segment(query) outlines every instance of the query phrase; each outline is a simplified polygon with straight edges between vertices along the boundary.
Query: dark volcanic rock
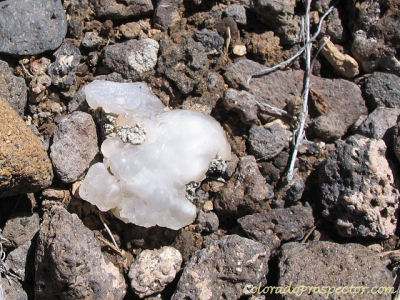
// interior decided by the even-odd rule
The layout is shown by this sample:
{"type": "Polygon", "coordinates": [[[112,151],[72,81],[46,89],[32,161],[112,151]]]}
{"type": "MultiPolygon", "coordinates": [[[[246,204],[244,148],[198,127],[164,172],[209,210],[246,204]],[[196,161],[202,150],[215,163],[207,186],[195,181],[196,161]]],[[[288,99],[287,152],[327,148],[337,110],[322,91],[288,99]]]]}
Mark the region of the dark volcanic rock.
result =
{"type": "Polygon", "coordinates": [[[363,115],[367,115],[367,109],[359,87],[352,82],[341,79],[327,79],[311,76],[311,99],[314,107],[318,112],[319,116],[314,116],[312,127],[315,134],[325,141],[329,141],[337,139],[343,136],[358,118],[363,115]]]}
{"type": "Polygon", "coordinates": [[[31,241],[29,241],[14,250],[8,253],[5,263],[15,275],[16,273],[24,282],[28,278],[32,277],[33,268],[33,264],[27,264],[28,257],[31,246],[31,241]],[[27,270],[27,275],[26,273],[27,270]]]}
{"type": "Polygon", "coordinates": [[[267,26],[274,29],[274,30],[280,37],[283,44],[292,45],[299,41],[300,25],[301,22],[299,17],[295,13],[296,1],[290,0],[284,0],[280,1],[272,0],[252,0],[251,5],[254,11],[262,22],[267,26]]]}
{"type": "Polygon", "coordinates": [[[63,89],[67,89],[75,83],[76,78],[75,74],[79,65],[81,58],[81,54],[78,48],[72,44],[68,42],[62,44],[60,48],[54,53],[55,61],[50,65],[48,69],[48,73],[51,78],[52,84],[57,86],[63,89]]]}
{"type": "Polygon", "coordinates": [[[258,107],[255,96],[251,94],[246,91],[240,91],[233,89],[228,89],[225,93],[223,100],[224,105],[227,110],[231,110],[239,113],[239,115],[243,123],[249,124],[256,123],[258,119],[257,112],[258,114],[258,107]]]}
{"type": "Polygon", "coordinates": [[[153,10],[153,5],[151,0],[127,0],[123,1],[113,0],[92,0],[94,6],[94,10],[96,17],[102,18],[115,19],[119,19],[131,17],[136,17],[149,15],[153,10]]]}
{"type": "Polygon", "coordinates": [[[153,69],[157,63],[157,56],[159,48],[158,42],[152,39],[133,40],[104,47],[104,56],[103,63],[113,71],[122,74],[124,77],[138,80],[142,74],[153,69]]]}
{"type": "Polygon", "coordinates": [[[267,160],[275,157],[282,151],[289,146],[289,142],[291,139],[291,132],[285,128],[281,122],[274,122],[263,126],[253,125],[249,132],[249,139],[250,153],[254,154],[258,159],[263,159],[267,160]]]}
{"type": "Polygon", "coordinates": [[[16,112],[18,112],[21,117],[24,113],[25,108],[27,101],[27,88],[24,79],[19,77],[14,76],[7,63],[0,60],[0,99],[7,101],[16,112]]]}
{"type": "Polygon", "coordinates": [[[291,285],[292,289],[297,286],[317,287],[319,288],[310,293],[306,292],[288,295],[284,295],[282,299],[299,299],[303,300],[316,299],[328,299],[339,296],[332,291],[330,295],[321,287],[353,287],[353,293],[340,294],[340,299],[355,299],[360,300],[391,299],[392,295],[388,293],[379,295],[379,296],[368,293],[355,292],[354,287],[392,287],[394,283],[394,278],[392,273],[386,268],[386,264],[380,259],[378,254],[359,244],[341,244],[325,241],[318,241],[305,244],[293,242],[283,245],[279,265],[279,281],[277,285],[285,287],[291,285]]]}
{"type": "Polygon", "coordinates": [[[233,5],[229,5],[224,11],[225,15],[228,17],[232,17],[236,22],[237,23],[242,25],[246,25],[247,21],[246,10],[242,5],[236,4],[231,4],[233,5]]]}
{"type": "Polygon", "coordinates": [[[236,215],[241,216],[258,211],[260,210],[266,199],[273,197],[273,189],[264,179],[259,170],[254,156],[246,156],[240,158],[237,170],[232,177],[227,183],[226,187],[222,189],[220,197],[214,200],[215,209],[217,213],[224,215],[236,215]]]}
{"type": "Polygon", "coordinates": [[[207,81],[207,77],[209,64],[205,50],[202,44],[198,42],[196,42],[190,37],[185,36],[183,42],[179,44],[175,43],[168,39],[163,39],[160,43],[160,56],[158,60],[157,71],[165,76],[174,83],[180,92],[185,95],[190,93],[201,83],[207,81]]]}
{"type": "MultiPolygon", "coordinates": [[[[331,141],[339,138],[344,135],[353,123],[362,115],[367,115],[367,109],[359,87],[355,84],[349,81],[341,79],[327,79],[315,76],[311,76],[311,102],[310,106],[314,111],[309,110],[312,114],[312,130],[317,136],[325,141],[331,141]]],[[[265,103],[284,110],[297,97],[302,94],[304,72],[300,70],[296,71],[277,71],[261,77],[252,79],[248,85],[247,81],[250,75],[261,70],[266,67],[251,60],[242,60],[229,67],[225,70],[224,76],[229,85],[233,88],[245,87],[250,93],[254,95],[257,101],[261,103],[265,103]]]]}
{"type": "Polygon", "coordinates": [[[68,183],[76,181],[88,167],[98,152],[96,126],[91,115],[79,111],[77,111],[64,117],[60,120],[55,131],[51,148],[50,157],[56,172],[62,181],[68,183]]]}
{"type": "Polygon", "coordinates": [[[202,29],[201,31],[197,31],[195,34],[195,39],[203,45],[206,51],[206,52],[217,51],[217,53],[221,53],[224,43],[224,39],[217,33],[213,31],[211,31],[207,29],[202,29]]]}
{"type": "Polygon", "coordinates": [[[284,192],[283,197],[284,202],[285,200],[285,205],[293,205],[297,203],[301,200],[303,193],[305,189],[305,183],[303,179],[301,178],[296,178],[296,177],[286,186],[281,190],[284,192]]]}
{"type": "Polygon", "coordinates": [[[384,140],[369,139],[363,136],[355,135],[340,143],[321,168],[319,178],[321,189],[321,200],[323,208],[322,213],[324,217],[333,222],[340,235],[346,237],[362,237],[387,238],[395,232],[397,221],[396,211],[398,206],[399,193],[395,183],[394,172],[385,156],[386,148],[384,140]]]}
{"type": "Polygon", "coordinates": [[[68,21],[68,32],[71,36],[75,38],[79,38],[81,35],[83,30],[84,24],[84,18],[87,16],[88,12],[89,4],[89,0],[70,0],[68,5],[66,9],[67,9],[68,21]]]}
{"type": "Polygon", "coordinates": [[[16,248],[25,244],[31,241],[39,229],[39,217],[37,213],[31,215],[14,217],[8,220],[6,223],[2,233],[2,236],[10,242],[10,244],[6,243],[5,242],[5,246],[9,247],[16,248]]]}
{"type": "Polygon", "coordinates": [[[77,215],[71,214],[60,206],[53,206],[49,214],[45,215],[38,237],[35,266],[35,299],[123,299],[126,291],[126,284],[121,272],[110,262],[106,262],[101,252],[100,246],[92,231],[85,227],[77,215]]]}
{"type": "Polygon", "coordinates": [[[400,74],[400,62],[396,57],[400,49],[400,45],[398,42],[400,38],[400,18],[398,17],[400,13],[400,9],[397,1],[361,1],[352,0],[346,2],[347,6],[346,14],[349,18],[349,21],[353,36],[353,40],[351,48],[352,53],[359,63],[364,71],[368,73],[381,69],[400,74]]]}
{"type": "MultiPolygon", "coordinates": [[[[330,14],[329,14],[324,23],[326,23],[324,27],[325,27],[321,32],[321,34],[326,34],[330,36],[333,43],[341,43],[345,41],[348,36],[345,29],[343,25],[343,22],[340,17],[340,13],[338,9],[334,8],[330,14]]],[[[328,9],[324,9],[322,13],[326,12],[327,10],[328,9]]]]}
{"type": "Polygon", "coordinates": [[[186,299],[239,299],[243,294],[243,289],[246,284],[262,285],[266,283],[266,275],[268,271],[268,261],[270,254],[270,250],[260,243],[235,235],[227,235],[220,239],[212,242],[205,248],[195,253],[194,255],[186,266],[178,283],[177,289],[172,297],[173,300],[186,299]]]}
{"type": "Polygon", "coordinates": [[[67,32],[67,23],[66,16],[61,1],[57,0],[50,1],[46,0],[26,0],[20,1],[12,0],[0,1],[0,53],[4,53],[14,55],[34,55],[55,49],[60,46],[67,32]]]}
{"type": "Polygon", "coordinates": [[[102,38],[98,36],[95,32],[86,32],[83,39],[81,44],[82,44],[83,47],[90,49],[98,47],[101,43],[102,42],[102,38]]]}
{"type": "Polygon", "coordinates": [[[196,222],[198,225],[198,229],[207,233],[213,232],[217,231],[217,230],[219,226],[219,220],[217,215],[213,212],[205,212],[202,210],[200,210],[197,216],[196,222]]]}
{"type": "Polygon", "coordinates": [[[296,2],[292,0],[274,1],[276,0],[252,0],[251,3],[253,7],[261,17],[265,18],[265,22],[269,21],[277,23],[283,23],[282,16],[287,15],[295,15],[295,8],[296,2]]]}
{"type": "Polygon", "coordinates": [[[400,162],[400,118],[398,118],[397,121],[397,123],[394,129],[393,140],[393,146],[394,152],[399,162],[400,162]]]}
{"type": "Polygon", "coordinates": [[[180,17],[179,12],[179,0],[160,0],[157,2],[157,6],[154,15],[154,19],[153,19],[156,26],[162,29],[166,29],[178,21],[180,17]]]}
{"type": "Polygon", "coordinates": [[[386,143],[391,143],[392,139],[394,126],[396,126],[396,122],[397,118],[400,114],[400,108],[377,107],[373,112],[369,114],[367,118],[360,126],[356,132],[360,134],[371,138],[378,139],[384,139],[386,143]]]}
{"type": "Polygon", "coordinates": [[[279,248],[280,244],[291,240],[297,240],[302,239],[307,232],[314,224],[314,220],[311,208],[302,206],[296,206],[288,208],[276,208],[264,213],[258,213],[240,218],[238,221],[239,225],[248,237],[262,243],[272,250],[279,248]]]}
{"type": "MultiPolygon", "coordinates": [[[[248,82],[249,76],[262,70],[266,67],[254,61],[247,59],[242,59],[228,67],[224,71],[224,78],[231,88],[239,89],[248,87],[248,82]]],[[[257,81],[257,78],[252,79],[257,81]]],[[[284,84],[284,82],[281,83],[284,84]]]]}
{"type": "Polygon", "coordinates": [[[89,107],[86,101],[86,97],[84,92],[84,88],[80,88],[75,94],[68,104],[68,110],[70,113],[78,110],[82,111],[86,111],[90,108],[89,107]]]}
{"type": "Polygon", "coordinates": [[[366,81],[364,87],[364,91],[366,98],[367,103],[370,107],[375,108],[379,106],[383,106],[393,108],[400,108],[400,77],[390,73],[374,72],[366,81]]]}

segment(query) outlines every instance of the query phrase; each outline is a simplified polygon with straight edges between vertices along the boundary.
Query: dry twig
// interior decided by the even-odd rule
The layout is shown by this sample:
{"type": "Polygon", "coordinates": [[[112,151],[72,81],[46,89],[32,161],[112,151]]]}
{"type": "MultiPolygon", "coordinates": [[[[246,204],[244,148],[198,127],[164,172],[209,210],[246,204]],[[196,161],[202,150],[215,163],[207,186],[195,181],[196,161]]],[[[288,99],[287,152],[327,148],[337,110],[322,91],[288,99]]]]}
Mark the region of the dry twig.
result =
{"type": "Polygon", "coordinates": [[[26,68],[23,62],[19,61],[19,63],[21,66],[23,70],[28,77],[32,78],[34,77],[26,68]]]}
{"type": "Polygon", "coordinates": [[[105,245],[109,247],[111,249],[117,253],[121,256],[123,256],[123,254],[121,250],[112,243],[110,242],[102,236],[98,236],[97,238],[105,245]]]}
{"type": "Polygon", "coordinates": [[[305,48],[306,54],[306,69],[304,81],[304,88],[302,96],[303,101],[302,110],[300,114],[300,124],[298,132],[297,131],[296,141],[289,166],[287,178],[288,182],[290,182],[294,175],[294,168],[298,150],[303,141],[305,133],[304,131],[306,118],[308,114],[308,101],[310,84],[311,70],[311,52],[312,44],[310,34],[310,18],[309,14],[310,12],[311,0],[306,0],[305,28],[306,36],[305,48]]]}
{"type": "Polygon", "coordinates": [[[301,243],[305,243],[309,238],[314,231],[315,231],[316,227],[317,226],[313,226],[305,236],[301,242],[301,243]]]}
{"type": "MultiPolygon", "coordinates": [[[[313,42],[319,35],[321,31],[324,19],[331,13],[335,6],[331,6],[324,14],[320,19],[320,20],[317,31],[314,34],[303,47],[298,50],[293,56],[286,60],[272,67],[269,67],[264,69],[249,76],[247,80],[247,85],[248,85],[253,77],[258,77],[269,74],[270,73],[281,68],[285,67],[291,63],[295,60],[306,50],[307,46],[313,42]]],[[[309,18],[309,13],[308,15],[308,20],[309,18]]],[[[309,28],[309,23],[308,25],[306,24],[309,28]]]]}
{"type": "Polygon", "coordinates": [[[107,225],[101,213],[99,211],[99,217],[102,223],[110,237],[113,243],[115,248],[117,252],[121,254],[122,253],[117,244],[111,231],[107,225]]]}
{"type": "Polygon", "coordinates": [[[330,40],[330,36],[328,36],[320,46],[317,52],[311,62],[311,70],[313,70],[313,67],[317,58],[322,50],[330,40]]]}
{"type": "Polygon", "coordinates": [[[272,111],[277,115],[283,117],[287,117],[293,119],[295,122],[297,119],[297,117],[290,114],[286,111],[282,109],[278,108],[268,104],[256,101],[256,104],[260,107],[258,108],[264,109],[268,109],[272,111]]]}
{"type": "Polygon", "coordinates": [[[3,293],[1,278],[2,274],[9,282],[13,279],[17,280],[21,280],[20,276],[17,275],[10,272],[8,267],[5,263],[6,255],[3,249],[3,245],[2,243],[7,241],[7,239],[3,238],[1,235],[1,229],[0,232],[0,300],[4,300],[5,299],[3,293]]]}

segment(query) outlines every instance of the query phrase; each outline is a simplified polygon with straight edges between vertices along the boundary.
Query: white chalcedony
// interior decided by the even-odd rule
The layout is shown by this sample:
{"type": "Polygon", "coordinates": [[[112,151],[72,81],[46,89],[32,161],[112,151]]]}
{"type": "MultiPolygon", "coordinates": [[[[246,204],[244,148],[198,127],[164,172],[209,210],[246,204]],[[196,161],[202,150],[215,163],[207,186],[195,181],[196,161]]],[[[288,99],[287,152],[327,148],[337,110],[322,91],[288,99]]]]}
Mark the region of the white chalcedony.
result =
{"type": "Polygon", "coordinates": [[[103,163],[95,163],[89,170],[80,188],[80,196],[103,211],[111,210],[119,218],[124,221],[147,227],[157,225],[174,229],[178,229],[191,223],[196,216],[196,207],[185,197],[186,183],[203,180],[212,159],[217,157],[223,160],[230,160],[231,149],[224,132],[219,123],[211,117],[195,111],[183,110],[167,110],[161,102],[150,90],[145,83],[119,83],[96,80],[85,87],[86,100],[93,109],[102,107],[105,112],[118,115],[116,122],[125,126],[134,126],[140,121],[146,134],[145,141],[139,145],[124,142],[117,136],[107,138],[100,147],[104,158],[103,163]]]}

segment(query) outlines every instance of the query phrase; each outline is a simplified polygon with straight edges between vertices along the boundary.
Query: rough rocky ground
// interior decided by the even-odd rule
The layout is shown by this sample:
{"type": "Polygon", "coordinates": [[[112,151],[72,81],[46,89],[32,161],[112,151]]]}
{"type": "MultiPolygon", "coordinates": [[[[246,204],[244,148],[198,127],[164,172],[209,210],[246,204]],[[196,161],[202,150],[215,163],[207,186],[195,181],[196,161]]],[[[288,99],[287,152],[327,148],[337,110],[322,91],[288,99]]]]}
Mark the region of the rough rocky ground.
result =
{"type": "MultiPolygon", "coordinates": [[[[313,44],[313,56],[328,37],[330,41],[313,62],[306,126],[307,141],[300,147],[293,180],[288,183],[286,176],[293,147],[302,101],[305,60],[304,54],[284,68],[248,81],[249,76],[283,61],[297,52],[304,43],[301,23],[306,9],[302,1],[288,0],[131,0],[127,1],[107,0],[0,0],[0,299],[296,299],[323,299],[315,290],[307,294],[264,295],[262,289],[269,286],[381,286],[398,288],[400,254],[398,237],[400,141],[400,5],[398,0],[312,0],[310,16],[312,33],[316,31],[323,14],[333,5],[333,9],[322,24],[321,32],[313,44]],[[199,213],[194,223],[176,231],[159,227],[145,228],[123,222],[80,199],[77,192],[88,167],[102,159],[98,149],[103,139],[98,115],[87,107],[82,87],[96,78],[122,82],[145,81],[169,108],[193,109],[214,116],[226,131],[234,155],[224,171],[211,168],[205,180],[191,190],[190,196],[199,213]],[[284,110],[283,114],[269,109],[266,104],[284,110]]],[[[392,299],[392,295],[348,294],[340,294],[340,299],[392,299]]]]}

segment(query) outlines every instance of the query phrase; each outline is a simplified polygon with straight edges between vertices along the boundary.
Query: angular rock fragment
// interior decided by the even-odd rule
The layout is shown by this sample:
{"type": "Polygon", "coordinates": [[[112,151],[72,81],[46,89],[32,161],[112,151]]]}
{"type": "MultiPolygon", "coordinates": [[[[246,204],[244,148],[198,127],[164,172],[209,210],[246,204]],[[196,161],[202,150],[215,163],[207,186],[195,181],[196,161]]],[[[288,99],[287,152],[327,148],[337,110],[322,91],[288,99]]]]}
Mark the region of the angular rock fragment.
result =
{"type": "Polygon", "coordinates": [[[37,213],[30,215],[13,217],[7,221],[2,232],[2,236],[10,242],[9,245],[7,241],[4,245],[8,247],[16,248],[25,244],[31,241],[39,229],[39,217],[37,213]]]}
{"type": "Polygon", "coordinates": [[[153,5],[151,0],[129,0],[125,1],[111,0],[93,0],[94,10],[96,17],[102,18],[115,19],[119,19],[131,17],[136,17],[149,15],[153,10],[153,5]]]}
{"type": "Polygon", "coordinates": [[[27,102],[27,88],[24,79],[19,77],[14,76],[7,63],[0,60],[0,99],[6,100],[17,113],[21,116],[24,114],[25,107],[27,102]]]}
{"type": "Polygon", "coordinates": [[[396,231],[399,191],[396,187],[393,167],[385,157],[386,147],[383,140],[377,140],[355,135],[340,143],[323,165],[320,170],[319,180],[321,188],[321,201],[323,208],[322,215],[332,222],[340,235],[346,237],[358,237],[387,238],[396,231]]]}
{"type": "Polygon", "coordinates": [[[78,111],[77,111],[64,117],[58,122],[53,139],[53,143],[50,148],[50,156],[56,172],[62,181],[68,183],[76,181],[88,167],[98,152],[96,126],[90,114],[78,111]]]}
{"type": "Polygon", "coordinates": [[[222,187],[221,196],[214,200],[215,209],[217,213],[230,216],[235,215],[241,216],[258,211],[261,209],[266,199],[273,197],[273,189],[265,180],[261,174],[254,156],[245,156],[240,158],[238,168],[232,178],[227,182],[226,187],[222,187]]]}
{"type": "Polygon", "coordinates": [[[399,162],[400,162],[400,117],[399,119],[398,117],[396,126],[394,127],[393,142],[393,146],[394,152],[399,162]]]}
{"type": "Polygon", "coordinates": [[[369,107],[374,108],[381,106],[392,108],[400,108],[400,77],[393,74],[380,72],[375,72],[370,76],[368,77],[365,83],[364,87],[364,91],[366,98],[367,103],[369,107]]]}
{"type": "Polygon", "coordinates": [[[397,117],[400,115],[400,108],[377,107],[373,112],[368,115],[368,116],[358,128],[357,133],[366,136],[370,138],[379,139],[384,139],[386,142],[391,143],[393,134],[394,127],[396,126],[397,117]]]}
{"type": "Polygon", "coordinates": [[[102,42],[102,38],[98,36],[95,32],[86,32],[82,41],[82,46],[86,48],[90,49],[98,47],[101,43],[102,42]]]}
{"type": "Polygon", "coordinates": [[[222,50],[224,43],[224,39],[217,33],[213,31],[211,31],[207,29],[202,29],[201,31],[197,31],[195,34],[195,39],[203,45],[206,51],[207,52],[216,51],[216,53],[220,53],[222,50]]]}
{"type": "Polygon", "coordinates": [[[173,281],[182,264],[182,256],[179,251],[172,247],[166,246],[156,250],[145,250],[140,253],[130,268],[129,274],[128,275],[131,280],[131,286],[135,293],[142,298],[148,296],[163,291],[167,284],[173,281]]]}
{"type": "Polygon", "coordinates": [[[246,216],[237,220],[241,228],[246,234],[250,238],[262,243],[268,247],[271,251],[277,248],[284,242],[302,239],[306,233],[314,224],[314,220],[311,208],[300,205],[288,208],[279,208],[273,209],[267,212],[258,213],[246,216]]]}
{"type": "MultiPolygon", "coordinates": [[[[331,141],[339,138],[344,135],[354,122],[362,115],[367,115],[367,109],[359,87],[355,84],[349,81],[341,79],[327,79],[315,76],[311,76],[311,99],[310,112],[312,119],[312,130],[318,137],[325,141],[331,141]],[[324,109],[317,109],[320,107],[324,109]]],[[[258,102],[268,104],[281,109],[285,109],[291,103],[302,93],[304,72],[300,70],[276,71],[261,77],[255,77],[248,83],[249,76],[266,68],[262,65],[250,60],[242,60],[229,67],[225,70],[224,76],[229,85],[233,88],[245,87],[247,91],[254,95],[258,102]]],[[[268,120],[273,119],[273,114],[261,114],[268,120]]]]}
{"type": "Polygon", "coordinates": [[[2,113],[0,120],[0,198],[13,195],[30,192],[35,192],[50,185],[53,178],[53,173],[51,163],[46,152],[43,147],[41,142],[26,125],[23,121],[7,102],[0,99],[0,110],[2,113]]]}
{"type": "Polygon", "coordinates": [[[179,0],[161,0],[157,2],[157,4],[154,15],[154,21],[155,25],[161,29],[166,29],[178,21],[180,17],[179,12],[179,0]]]}
{"type": "Polygon", "coordinates": [[[349,16],[349,23],[353,37],[353,41],[351,47],[352,54],[357,60],[364,71],[369,73],[380,69],[395,73],[400,74],[400,63],[396,56],[400,48],[398,41],[400,37],[400,20],[397,16],[399,15],[399,9],[397,1],[363,1],[361,2],[354,0],[346,2],[347,6],[347,10],[346,14],[349,16]]]}
{"type": "Polygon", "coordinates": [[[125,24],[123,24],[120,26],[120,30],[123,36],[128,39],[137,38],[139,35],[141,31],[141,27],[139,23],[135,22],[129,22],[125,24]]]}
{"type": "Polygon", "coordinates": [[[0,53],[4,53],[12,55],[34,55],[58,48],[62,42],[67,32],[67,19],[61,1],[57,0],[50,1],[46,0],[27,0],[21,1],[7,0],[0,3],[0,53]]]}
{"type": "Polygon", "coordinates": [[[130,40],[124,43],[115,44],[104,47],[104,56],[103,63],[113,71],[122,74],[124,77],[138,80],[142,74],[151,70],[157,65],[157,55],[159,48],[158,42],[152,39],[142,39],[140,40],[130,40]]]}
{"type": "MultiPolygon", "coordinates": [[[[283,299],[316,299],[329,299],[329,297],[338,297],[339,294],[333,295],[335,291],[331,290],[328,294],[328,289],[322,289],[322,287],[348,287],[348,292],[340,294],[340,298],[346,299],[369,300],[375,300],[379,296],[367,292],[361,293],[361,289],[354,290],[357,287],[392,287],[394,283],[394,279],[393,275],[386,267],[385,262],[380,259],[378,254],[359,244],[341,244],[325,241],[318,241],[305,244],[293,242],[283,245],[279,265],[279,281],[277,285],[285,287],[291,285],[293,289],[300,286],[315,287],[315,289],[301,293],[283,295],[283,299]],[[352,292],[349,291],[352,286],[353,288],[352,292]]],[[[378,298],[387,300],[391,299],[391,293],[381,293],[378,298]]]]}
{"type": "Polygon", "coordinates": [[[273,31],[267,31],[260,34],[255,32],[244,33],[243,43],[247,46],[247,50],[250,54],[263,62],[268,66],[274,65],[284,60],[283,55],[283,50],[280,45],[280,41],[279,37],[275,36],[273,31]]]}
{"type": "Polygon", "coordinates": [[[79,65],[82,56],[78,48],[71,43],[67,42],[62,44],[60,48],[54,53],[55,61],[50,65],[48,69],[48,73],[52,80],[52,84],[57,86],[63,89],[67,89],[75,83],[76,78],[75,74],[79,65]]]}
{"type": "Polygon", "coordinates": [[[235,235],[227,235],[220,239],[212,242],[206,248],[199,251],[194,254],[186,266],[178,283],[177,289],[172,297],[173,300],[186,299],[239,299],[243,294],[243,289],[246,284],[262,285],[266,283],[266,275],[268,271],[268,261],[270,254],[270,250],[260,243],[235,235]]]}
{"type": "Polygon", "coordinates": [[[67,5],[68,25],[68,32],[72,37],[77,38],[79,39],[82,33],[84,25],[84,19],[87,15],[88,13],[89,4],[89,0],[72,0],[66,3],[68,6],[67,5]]]}
{"type": "MultiPolygon", "coordinates": [[[[357,61],[349,55],[341,53],[338,48],[330,41],[328,41],[325,46],[322,50],[322,53],[337,73],[347,78],[353,78],[359,74],[359,70],[357,61]]],[[[328,40],[324,37],[321,41],[325,42],[328,40]]]]}
{"type": "Polygon", "coordinates": [[[250,147],[249,152],[255,155],[257,158],[266,160],[271,159],[278,155],[282,151],[289,146],[289,142],[292,135],[290,131],[284,127],[282,122],[278,121],[277,122],[273,122],[264,126],[260,126],[254,125],[250,128],[249,133],[249,143],[250,147]]]}
{"type": "Polygon", "coordinates": [[[217,215],[213,212],[205,212],[201,209],[198,214],[197,219],[198,229],[207,233],[217,231],[218,227],[219,227],[219,220],[217,215]]]}
{"type": "Polygon", "coordinates": [[[9,253],[6,258],[5,263],[9,268],[12,272],[20,277],[22,281],[25,281],[27,278],[25,271],[27,270],[27,272],[32,273],[33,265],[27,264],[28,256],[29,251],[31,247],[31,241],[29,241],[14,250],[9,253]]]}
{"type": "Polygon", "coordinates": [[[246,10],[243,6],[235,3],[236,4],[229,5],[224,11],[224,12],[228,17],[232,17],[236,22],[237,23],[242,25],[246,25],[247,21],[246,10]]]}
{"type": "Polygon", "coordinates": [[[280,37],[283,44],[292,45],[299,41],[300,26],[301,22],[299,16],[295,15],[296,1],[290,0],[277,1],[275,0],[252,0],[251,5],[254,11],[262,22],[267,26],[274,29],[274,30],[280,37]]]}
{"type": "Polygon", "coordinates": [[[2,296],[3,294],[5,300],[28,300],[28,296],[24,289],[23,289],[22,285],[19,281],[15,280],[11,280],[10,282],[4,277],[0,277],[3,292],[2,296]]]}
{"type": "Polygon", "coordinates": [[[195,41],[190,37],[185,36],[182,43],[178,44],[169,39],[164,39],[160,41],[160,56],[158,60],[157,69],[158,72],[164,75],[175,84],[178,89],[182,94],[186,95],[192,92],[197,86],[206,81],[206,77],[208,73],[209,62],[208,61],[205,49],[201,43],[195,41]]]}
{"type": "Polygon", "coordinates": [[[258,114],[258,107],[255,96],[251,94],[246,91],[240,91],[233,89],[229,89],[225,91],[225,95],[223,99],[223,103],[226,109],[238,112],[242,121],[247,124],[256,123],[258,119],[257,112],[258,114]]]}
{"type": "Polygon", "coordinates": [[[123,299],[126,292],[126,283],[120,271],[110,262],[106,262],[101,252],[100,246],[92,231],[85,227],[77,215],[71,214],[60,206],[53,206],[49,214],[44,216],[44,220],[40,228],[37,244],[35,267],[35,299],[123,299]]]}

